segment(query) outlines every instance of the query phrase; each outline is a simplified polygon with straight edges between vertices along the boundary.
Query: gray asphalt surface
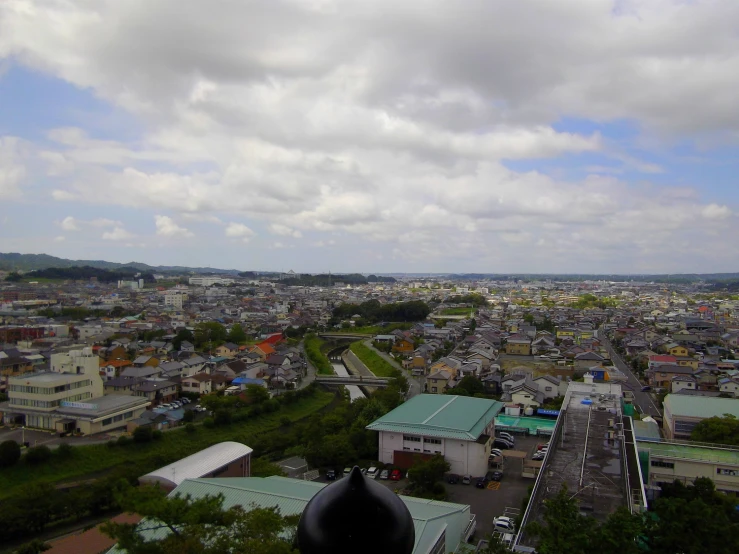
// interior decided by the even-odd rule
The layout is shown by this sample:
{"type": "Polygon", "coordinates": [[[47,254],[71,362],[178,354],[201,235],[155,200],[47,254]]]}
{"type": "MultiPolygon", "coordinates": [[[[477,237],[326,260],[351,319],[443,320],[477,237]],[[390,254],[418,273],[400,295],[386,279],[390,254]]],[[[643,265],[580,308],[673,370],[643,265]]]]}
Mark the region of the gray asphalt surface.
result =
{"type": "Polygon", "coordinates": [[[633,373],[631,368],[627,365],[613,347],[603,331],[599,330],[598,336],[608,351],[615,367],[624,373],[627,377],[627,382],[634,395],[634,401],[640,412],[653,416],[661,417],[662,413],[656,404],[650,393],[641,391],[642,384],[633,373]]]}

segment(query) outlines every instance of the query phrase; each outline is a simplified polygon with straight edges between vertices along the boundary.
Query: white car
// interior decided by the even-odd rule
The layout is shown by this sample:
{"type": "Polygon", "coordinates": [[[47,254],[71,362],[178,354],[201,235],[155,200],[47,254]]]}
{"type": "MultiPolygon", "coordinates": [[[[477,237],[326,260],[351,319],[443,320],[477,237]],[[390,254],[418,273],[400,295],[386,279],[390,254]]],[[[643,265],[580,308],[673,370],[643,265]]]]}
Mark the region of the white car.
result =
{"type": "Polygon", "coordinates": [[[491,449],[490,456],[488,457],[493,458],[498,457],[502,457],[503,455],[502,451],[499,449],[491,449]]]}
{"type": "Polygon", "coordinates": [[[515,524],[514,519],[506,516],[502,516],[494,518],[493,522],[494,526],[494,530],[504,533],[511,533],[515,532],[515,524]]]}
{"type": "Polygon", "coordinates": [[[378,471],[376,467],[372,466],[366,472],[366,476],[371,479],[376,479],[377,475],[378,475],[378,471]]]}
{"type": "Polygon", "coordinates": [[[172,404],[172,408],[175,409],[177,409],[181,407],[181,404],[178,402],[173,402],[172,404]]]}
{"type": "Polygon", "coordinates": [[[172,408],[172,405],[168,403],[163,404],[159,405],[159,409],[160,408],[168,410],[172,408]]]}

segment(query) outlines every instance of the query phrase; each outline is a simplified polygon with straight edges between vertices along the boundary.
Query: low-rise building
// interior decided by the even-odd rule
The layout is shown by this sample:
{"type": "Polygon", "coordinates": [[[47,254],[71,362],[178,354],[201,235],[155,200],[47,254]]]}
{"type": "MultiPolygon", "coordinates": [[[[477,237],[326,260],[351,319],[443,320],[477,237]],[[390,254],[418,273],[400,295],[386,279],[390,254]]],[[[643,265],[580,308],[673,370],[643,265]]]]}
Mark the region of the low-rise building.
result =
{"type": "Polygon", "coordinates": [[[495,416],[503,409],[503,404],[497,401],[471,397],[422,394],[414,397],[369,425],[366,429],[378,431],[379,458],[381,462],[407,468],[413,464],[415,457],[426,459],[439,452],[451,466],[451,472],[479,476],[486,475],[491,445],[494,438],[495,416]]]}
{"type": "Polygon", "coordinates": [[[663,399],[664,415],[664,431],[667,439],[688,439],[696,425],[704,419],[712,417],[721,417],[728,413],[739,418],[739,399],[688,395],[682,394],[669,394],[663,399]]]}

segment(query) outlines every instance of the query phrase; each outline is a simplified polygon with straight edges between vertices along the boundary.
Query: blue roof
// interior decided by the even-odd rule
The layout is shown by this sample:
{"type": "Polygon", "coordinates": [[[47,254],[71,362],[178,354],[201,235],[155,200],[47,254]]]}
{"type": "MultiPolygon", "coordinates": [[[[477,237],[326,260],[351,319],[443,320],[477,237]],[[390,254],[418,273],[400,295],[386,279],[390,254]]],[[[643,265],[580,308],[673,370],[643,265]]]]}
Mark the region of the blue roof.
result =
{"type": "Polygon", "coordinates": [[[262,379],[254,378],[240,377],[236,377],[231,383],[235,385],[242,384],[248,384],[263,385],[265,381],[262,379]]]}

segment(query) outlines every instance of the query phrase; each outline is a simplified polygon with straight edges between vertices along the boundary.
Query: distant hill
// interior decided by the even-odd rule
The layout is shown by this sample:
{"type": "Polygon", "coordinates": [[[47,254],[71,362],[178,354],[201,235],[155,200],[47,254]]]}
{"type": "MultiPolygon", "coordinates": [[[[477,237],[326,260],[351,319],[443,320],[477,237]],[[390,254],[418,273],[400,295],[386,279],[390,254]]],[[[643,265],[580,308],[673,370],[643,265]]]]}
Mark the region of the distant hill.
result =
{"type": "Polygon", "coordinates": [[[13,270],[28,271],[52,268],[65,268],[85,266],[101,269],[107,269],[111,270],[125,268],[134,268],[142,272],[201,273],[236,274],[240,271],[233,269],[224,269],[196,267],[172,266],[151,266],[147,264],[135,262],[121,263],[110,262],[102,260],[73,260],[42,254],[0,253],[0,270],[9,271],[13,270]]]}

